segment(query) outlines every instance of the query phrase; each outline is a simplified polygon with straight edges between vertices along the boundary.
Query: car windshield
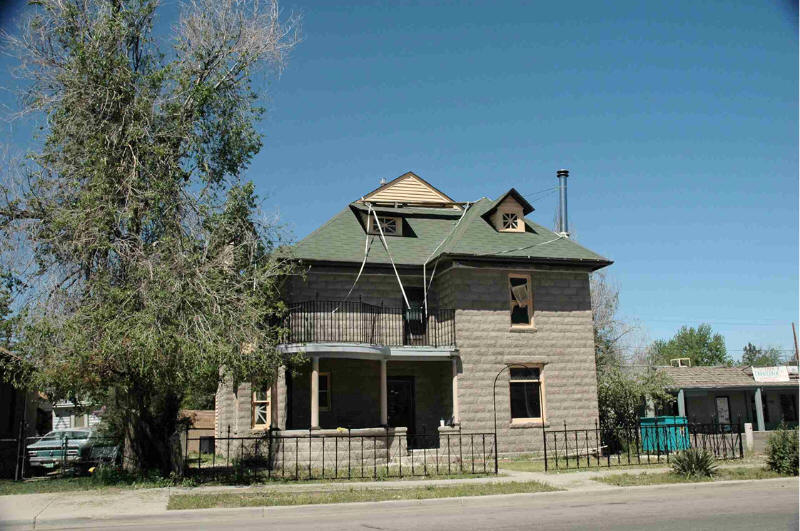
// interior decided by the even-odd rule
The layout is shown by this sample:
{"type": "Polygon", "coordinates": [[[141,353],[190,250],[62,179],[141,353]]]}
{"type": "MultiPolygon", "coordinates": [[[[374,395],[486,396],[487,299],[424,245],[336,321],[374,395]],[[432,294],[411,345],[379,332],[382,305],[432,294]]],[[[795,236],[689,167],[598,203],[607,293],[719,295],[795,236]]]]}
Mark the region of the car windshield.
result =
{"type": "Polygon", "coordinates": [[[64,432],[56,431],[51,431],[42,437],[41,440],[57,440],[63,437],[64,432]]]}
{"type": "Polygon", "coordinates": [[[87,439],[89,436],[90,432],[86,431],[71,431],[67,433],[68,438],[70,439],[87,439]]]}

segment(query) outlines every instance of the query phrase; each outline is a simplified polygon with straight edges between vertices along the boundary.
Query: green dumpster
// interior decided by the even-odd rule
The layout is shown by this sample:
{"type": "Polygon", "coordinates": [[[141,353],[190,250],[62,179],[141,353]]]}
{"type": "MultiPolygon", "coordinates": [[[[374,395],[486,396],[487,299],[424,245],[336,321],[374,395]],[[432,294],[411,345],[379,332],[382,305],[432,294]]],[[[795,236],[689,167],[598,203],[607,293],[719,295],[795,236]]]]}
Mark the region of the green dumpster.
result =
{"type": "Polygon", "coordinates": [[[690,442],[687,417],[675,416],[661,416],[659,417],[646,417],[640,418],[640,427],[642,447],[643,451],[653,453],[664,453],[673,452],[690,448],[690,442]]]}

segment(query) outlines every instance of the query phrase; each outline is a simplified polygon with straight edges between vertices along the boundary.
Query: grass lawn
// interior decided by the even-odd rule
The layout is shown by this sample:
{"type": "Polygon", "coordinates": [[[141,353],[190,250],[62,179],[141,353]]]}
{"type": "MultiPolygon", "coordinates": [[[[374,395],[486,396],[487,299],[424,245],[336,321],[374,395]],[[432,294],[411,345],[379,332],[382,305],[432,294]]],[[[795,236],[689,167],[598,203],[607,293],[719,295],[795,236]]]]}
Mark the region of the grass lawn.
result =
{"type": "Polygon", "coordinates": [[[168,480],[132,479],[123,479],[113,482],[102,482],[90,477],[73,477],[69,478],[44,478],[22,481],[0,480],[0,496],[5,495],[30,494],[62,492],[100,490],[112,491],[122,489],[149,488],[164,487],[175,483],[168,480]]]}
{"type": "MultiPolygon", "coordinates": [[[[102,480],[92,477],[64,477],[40,478],[22,481],[0,480],[0,495],[30,494],[95,490],[114,491],[125,489],[160,488],[170,486],[194,487],[199,484],[190,478],[176,481],[156,477],[147,479],[135,478],[122,475],[118,477],[102,480]]],[[[227,479],[213,480],[202,482],[203,486],[228,485],[253,486],[283,484],[323,484],[373,481],[377,483],[390,480],[395,481],[469,479],[504,476],[501,474],[447,474],[423,476],[419,475],[398,477],[387,476],[379,470],[377,477],[351,478],[342,475],[337,479],[306,479],[301,472],[299,481],[290,476],[283,479],[279,477],[267,478],[266,474],[250,475],[242,477],[231,477],[227,479]]]]}
{"type": "Polygon", "coordinates": [[[713,477],[687,477],[670,472],[633,474],[627,473],[610,475],[592,478],[594,480],[617,486],[635,486],[679,483],[704,482],[730,480],[765,479],[787,477],[764,468],[743,467],[739,468],[719,468],[713,477]]]}
{"type": "MultiPolygon", "coordinates": [[[[605,457],[601,458],[599,466],[596,458],[591,458],[587,467],[585,455],[580,462],[580,468],[577,467],[574,458],[570,458],[568,464],[569,468],[565,468],[565,463],[561,459],[557,470],[554,460],[550,460],[550,467],[547,473],[562,473],[586,471],[595,471],[615,469],[624,470],[628,468],[662,468],[670,466],[665,455],[661,455],[659,462],[656,455],[652,456],[649,465],[645,456],[638,462],[632,455],[630,466],[624,453],[620,459],[614,454],[609,460],[605,457]]],[[[545,472],[542,458],[519,457],[511,459],[499,459],[499,468],[512,471],[533,472],[545,472]]],[[[728,463],[746,465],[764,465],[764,460],[763,456],[748,455],[744,459],[728,461],[728,463]]],[[[719,461],[720,465],[727,462],[719,461]]]]}
{"type": "Polygon", "coordinates": [[[411,499],[422,499],[520,493],[547,492],[561,490],[539,482],[531,481],[469,485],[458,485],[438,487],[433,486],[389,489],[375,488],[293,493],[277,491],[245,493],[224,493],[178,494],[171,496],[167,508],[171,510],[186,509],[246,507],[259,506],[299,505],[411,499]]]}

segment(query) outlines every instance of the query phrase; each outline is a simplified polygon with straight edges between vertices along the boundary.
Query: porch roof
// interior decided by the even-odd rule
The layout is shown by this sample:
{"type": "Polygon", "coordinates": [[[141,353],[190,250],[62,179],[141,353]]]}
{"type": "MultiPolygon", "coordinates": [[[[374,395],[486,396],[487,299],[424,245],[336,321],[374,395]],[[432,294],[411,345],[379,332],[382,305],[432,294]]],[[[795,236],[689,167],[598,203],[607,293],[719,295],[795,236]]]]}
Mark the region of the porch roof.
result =
{"type": "Polygon", "coordinates": [[[672,380],[671,389],[701,389],[734,388],[783,387],[798,387],[798,379],[793,379],[788,382],[756,382],[753,377],[751,367],[660,367],[656,369],[666,375],[672,380]]]}

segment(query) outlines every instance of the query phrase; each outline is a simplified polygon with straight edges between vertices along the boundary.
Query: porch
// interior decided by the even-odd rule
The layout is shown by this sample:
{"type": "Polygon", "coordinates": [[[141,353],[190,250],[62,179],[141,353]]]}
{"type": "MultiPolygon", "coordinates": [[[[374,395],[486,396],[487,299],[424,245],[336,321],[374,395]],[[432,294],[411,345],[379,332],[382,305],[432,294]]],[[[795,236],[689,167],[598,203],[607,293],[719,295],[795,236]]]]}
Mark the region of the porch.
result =
{"type": "Polygon", "coordinates": [[[407,308],[368,304],[360,301],[335,301],[315,300],[290,303],[285,325],[287,335],[284,340],[285,344],[336,343],[393,346],[406,346],[455,347],[455,309],[425,308],[422,299],[411,297],[411,307],[407,308]]]}
{"type": "Polygon", "coordinates": [[[682,388],[678,390],[675,414],[688,417],[689,422],[722,424],[735,423],[752,423],[754,430],[761,432],[776,429],[782,422],[788,426],[797,426],[798,422],[797,404],[798,400],[798,389],[796,384],[789,384],[780,387],[773,384],[768,386],[731,387],[710,389],[706,388],[682,388]]]}
{"type": "Polygon", "coordinates": [[[315,434],[326,430],[384,428],[403,429],[409,448],[432,448],[438,445],[440,425],[455,426],[459,424],[458,401],[458,358],[451,351],[437,351],[419,349],[381,353],[358,351],[341,352],[335,351],[320,352],[321,344],[307,353],[311,362],[294,375],[287,372],[285,379],[285,430],[309,430],[315,434]]]}

